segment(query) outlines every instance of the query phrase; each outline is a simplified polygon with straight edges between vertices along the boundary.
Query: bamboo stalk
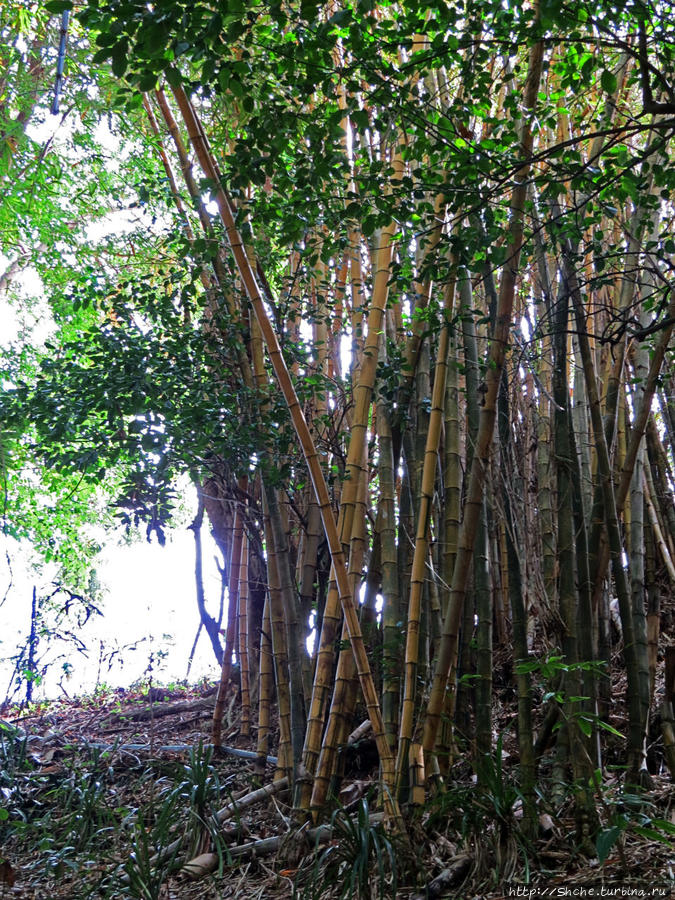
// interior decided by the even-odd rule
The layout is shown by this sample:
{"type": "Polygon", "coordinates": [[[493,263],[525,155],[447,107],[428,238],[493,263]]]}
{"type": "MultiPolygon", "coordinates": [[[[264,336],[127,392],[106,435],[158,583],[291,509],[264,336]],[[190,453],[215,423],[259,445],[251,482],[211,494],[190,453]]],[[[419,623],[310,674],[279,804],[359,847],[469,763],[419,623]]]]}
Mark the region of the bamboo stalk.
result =
{"type": "MultiPolygon", "coordinates": [[[[397,770],[397,784],[399,788],[405,768],[408,764],[408,751],[413,737],[422,591],[424,586],[429,543],[428,538],[429,522],[434,492],[444,411],[449,349],[449,327],[444,322],[440,333],[435,371],[430,418],[425,445],[418,519],[412,568],[407,620],[404,691],[398,741],[397,770]]],[[[444,317],[450,315],[454,304],[455,282],[454,276],[446,288],[443,311],[444,317]]]]}
{"type": "Polygon", "coordinates": [[[396,739],[398,718],[401,654],[402,643],[401,638],[396,548],[395,487],[394,456],[390,418],[384,400],[379,400],[377,421],[379,458],[378,471],[380,492],[378,512],[381,522],[380,527],[383,607],[382,615],[383,643],[382,706],[386,734],[393,750],[396,739]]]}
{"type": "Polygon", "coordinates": [[[270,615],[269,589],[265,600],[260,638],[259,686],[258,709],[257,750],[256,772],[260,773],[264,772],[265,759],[268,755],[271,730],[271,709],[274,686],[270,615]]]}
{"type": "MultiPolygon", "coordinates": [[[[502,271],[496,320],[491,342],[486,377],[485,403],[482,407],[476,449],[472,466],[463,522],[461,527],[449,606],[445,621],[425,723],[423,740],[425,757],[432,753],[436,740],[449,672],[456,659],[458,628],[461,617],[476,534],[483,503],[483,490],[496,417],[496,401],[506,348],[509,341],[510,327],[520,256],[524,241],[524,210],[527,192],[527,182],[530,166],[527,162],[517,176],[511,199],[510,247],[512,255],[502,271]]],[[[521,137],[522,159],[529,160],[532,151],[534,135],[531,117],[536,105],[543,60],[543,42],[539,41],[531,47],[523,107],[525,111],[521,137]]]]}
{"type": "MultiPolygon", "coordinates": [[[[335,773],[335,763],[340,745],[349,731],[352,723],[356,693],[352,688],[356,675],[353,658],[349,648],[348,633],[343,624],[342,639],[342,649],[339,655],[334,688],[328,721],[317,766],[311,798],[311,808],[317,811],[324,807],[331,779],[335,773]]],[[[349,560],[349,578],[353,596],[358,594],[365,553],[365,498],[367,486],[367,477],[365,472],[361,475],[356,507],[358,512],[353,521],[349,560]]]]}
{"type": "Polygon", "coordinates": [[[249,570],[249,543],[247,535],[244,533],[242,540],[240,573],[238,631],[239,639],[239,646],[238,651],[240,666],[241,700],[241,715],[240,734],[247,739],[250,735],[251,709],[248,642],[248,634],[249,570]]]}
{"type": "Polygon", "coordinates": [[[286,628],[277,561],[277,553],[272,531],[268,509],[266,491],[263,490],[263,518],[267,559],[271,639],[274,668],[276,680],[280,736],[278,754],[279,759],[278,770],[278,777],[288,777],[293,768],[291,693],[289,683],[289,671],[286,628]]]}
{"type": "MultiPolygon", "coordinates": [[[[345,618],[364,696],[381,760],[385,785],[392,788],[394,777],[394,761],[386,738],[378,699],[363,641],[354,601],[350,591],[343,550],[331,506],[330,498],[315,446],[301,408],[276,336],[268,317],[256,277],[251,267],[235,224],[231,202],[223,186],[219,171],[210,151],[193,107],[183,89],[176,86],[174,93],[196,153],[206,176],[212,181],[217,205],[246,293],[253,308],[276,376],[289,410],[290,415],[306,460],[320,509],[338,587],[339,597],[345,618]]],[[[397,827],[402,824],[398,804],[389,791],[385,791],[385,808],[397,827]]]]}
{"type": "MultiPolygon", "coordinates": [[[[213,716],[212,731],[212,742],[215,747],[219,747],[222,742],[222,726],[225,703],[232,667],[232,657],[234,649],[238,611],[239,586],[243,535],[243,519],[240,507],[237,505],[233,529],[232,544],[230,559],[228,592],[227,623],[226,639],[220,678],[213,716]]],[[[242,482],[246,491],[245,478],[242,482]]]]}

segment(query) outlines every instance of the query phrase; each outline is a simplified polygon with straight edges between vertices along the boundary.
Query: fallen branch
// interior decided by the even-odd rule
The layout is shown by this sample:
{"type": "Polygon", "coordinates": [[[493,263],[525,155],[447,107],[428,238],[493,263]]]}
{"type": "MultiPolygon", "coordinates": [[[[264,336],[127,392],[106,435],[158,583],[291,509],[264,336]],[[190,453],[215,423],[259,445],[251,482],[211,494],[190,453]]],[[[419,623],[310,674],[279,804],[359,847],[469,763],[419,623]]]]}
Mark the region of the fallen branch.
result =
{"type": "Polygon", "coordinates": [[[195,700],[194,699],[168,703],[152,703],[148,706],[110,712],[103,718],[102,722],[112,719],[118,721],[126,720],[141,721],[163,717],[169,715],[185,712],[192,712],[198,709],[212,710],[215,704],[214,697],[195,700]]]}
{"type": "MultiPolygon", "coordinates": [[[[276,852],[287,835],[280,835],[252,841],[229,849],[228,854],[233,859],[250,856],[257,857],[268,855],[276,852]]],[[[194,878],[207,874],[215,868],[213,856],[217,862],[217,854],[205,854],[192,860],[183,867],[182,871],[194,878]],[[209,868],[212,864],[214,868],[209,868]]],[[[313,849],[329,842],[332,838],[333,828],[331,824],[324,824],[308,830],[304,836],[313,849]]],[[[368,817],[371,825],[380,824],[384,818],[383,813],[375,813],[368,817]]]]}
{"type": "Polygon", "coordinates": [[[202,877],[209,874],[215,870],[218,864],[219,857],[217,853],[203,853],[194,858],[184,865],[181,870],[181,874],[186,875],[193,880],[197,880],[202,877]]]}
{"type": "Polygon", "coordinates": [[[410,900],[433,900],[442,896],[449,890],[457,886],[463,881],[467,874],[472,862],[472,857],[467,854],[459,854],[452,859],[447,868],[442,871],[439,875],[426,885],[425,890],[421,893],[414,895],[410,900]]]}
{"type": "Polygon", "coordinates": [[[215,816],[216,820],[221,823],[248,808],[255,805],[259,802],[280,792],[289,786],[288,778],[281,778],[268,785],[261,787],[239,799],[235,800],[217,812],[215,816]]]}
{"type": "MultiPolygon", "coordinates": [[[[86,742],[86,746],[107,751],[118,751],[141,752],[145,751],[154,753],[163,752],[185,752],[194,749],[194,744],[182,744],[162,745],[154,747],[145,743],[109,744],[102,742],[86,742]]],[[[220,754],[224,754],[247,760],[257,761],[261,758],[256,752],[221,746],[217,748],[210,744],[204,744],[204,748],[211,747],[220,754]]],[[[269,765],[277,766],[278,758],[274,756],[267,756],[266,760],[269,765]]]]}
{"type": "MultiPolygon", "coordinates": [[[[221,824],[246,809],[251,807],[267,798],[288,788],[288,778],[282,778],[264,787],[255,790],[235,799],[216,813],[214,818],[221,824]]],[[[169,859],[179,851],[185,840],[184,835],[171,843],[151,859],[151,865],[155,866],[169,859]]],[[[123,883],[128,883],[128,875],[122,878],[123,883]]],[[[233,848],[230,854],[237,855],[233,852],[238,848],[233,848]]]]}

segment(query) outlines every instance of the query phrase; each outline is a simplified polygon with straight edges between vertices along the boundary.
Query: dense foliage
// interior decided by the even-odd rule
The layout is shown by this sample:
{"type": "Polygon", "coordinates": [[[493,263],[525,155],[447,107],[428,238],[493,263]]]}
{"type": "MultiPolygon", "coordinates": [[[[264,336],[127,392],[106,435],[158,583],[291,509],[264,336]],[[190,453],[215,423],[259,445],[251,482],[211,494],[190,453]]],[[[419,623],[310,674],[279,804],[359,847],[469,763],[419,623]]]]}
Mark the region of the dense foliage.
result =
{"type": "MultiPolygon", "coordinates": [[[[566,782],[573,784],[579,842],[587,851],[601,831],[596,808],[605,761],[596,734],[612,742],[625,730],[627,783],[648,790],[663,761],[673,771],[672,597],[675,583],[673,293],[671,136],[675,127],[675,69],[672,9],[642,2],[538,3],[223,3],[50,0],[43,9],[1,6],[7,56],[0,109],[3,155],[2,251],[9,265],[1,281],[8,301],[25,316],[40,303],[50,321],[50,339],[40,342],[26,329],[2,357],[2,434],[6,529],[62,561],[65,580],[80,585],[86,565],[80,531],[101,508],[161,539],[172,517],[179,475],[191,477],[224,557],[230,608],[220,695],[227,690],[233,650],[239,665],[245,730],[257,697],[259,753],[266,754],[273,686],[279,711],[280,767],[293,779],[296,816],[323,809],[362,695],[378,745],[387,814],[402,831],[398,800],[417,802],[427,780],[446,774],[465,749],[482,782],[493,753],[492,686],[495,659],[504,659],[515,684],[525,831],[536,829],[536,785],[542,767],[552,774],[554,801],[566,782]],[[60,15],[72,9],[60,125],[45,141],[34,136],[47,118],[60,15]],[[609,678],[620,642],[627,676],[626,702],[613,726],[609,678]],[[39,272],[41,298],[28,297],[14,275],[30,264],[39,272]],[[646,756],[658,697],[663,728],[656,755],[646,756]],[[536,679],[544,683],[545,722],[533,727],[536,679]]],[[[220,657],[218,630],[201,603],[200,612],[220,657]]]]}

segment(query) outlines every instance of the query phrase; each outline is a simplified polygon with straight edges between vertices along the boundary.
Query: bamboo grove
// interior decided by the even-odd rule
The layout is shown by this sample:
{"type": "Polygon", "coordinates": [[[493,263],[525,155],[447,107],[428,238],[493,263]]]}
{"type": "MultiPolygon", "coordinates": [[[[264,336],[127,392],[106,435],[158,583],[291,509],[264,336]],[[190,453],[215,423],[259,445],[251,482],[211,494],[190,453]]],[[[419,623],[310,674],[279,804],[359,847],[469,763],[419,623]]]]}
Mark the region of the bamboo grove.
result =
{"type": "MultiPolygon", "coordinates": [[[[513,683],[525,823],[536,823],[536,786],[545,773],[554,794],[573,784],[582,837],[596,829],[594,795],[607,759],[625,768],[626,783],[650,790],[648,746],[658,738],[666,764],[675,776],[673,609],[675,582],[675,408],[671,134],[675,125],[672,12],[642,3],[350,3],[254,4],[111,1],[75,5],[70,37],[71,88],[80,116],[87,97],[72,85],[87,72],[99,73],[97,107],[125,123],[120,136],[144,160],[140,202],[153,217],[127,271],[100,258],[94,277],[54,288],[58,337],[31,371],[5,381],[2,412],[13,436],[60,472],[73,467],[75,443],[83,480],[105,482],[125,516],[159,531],[170,516],[173,477],[187,472],[200,495],[195,531],[200,612],[222,669],[212,742],[222,743],[222,709],[233,691],[240,691],[242,736],[255,736],[261,761],[278,746],[277,778],[289,778],[297,821],[320,816],[338,790],[347,738],[361,722],[369,721],[380,762],[381,801],[394,828],[404,828],[401,809],[424,801],[425,790],[449,780],[456,761],[468,758],[479,777],[495,746],[494,679],[513,683]],[[200,527],[204,514],[223,553],[228,622],[222,639],[200,593],[200,527]]],[[[71,4],[52,1],[46,9],[57,14],[71,4]]]]}

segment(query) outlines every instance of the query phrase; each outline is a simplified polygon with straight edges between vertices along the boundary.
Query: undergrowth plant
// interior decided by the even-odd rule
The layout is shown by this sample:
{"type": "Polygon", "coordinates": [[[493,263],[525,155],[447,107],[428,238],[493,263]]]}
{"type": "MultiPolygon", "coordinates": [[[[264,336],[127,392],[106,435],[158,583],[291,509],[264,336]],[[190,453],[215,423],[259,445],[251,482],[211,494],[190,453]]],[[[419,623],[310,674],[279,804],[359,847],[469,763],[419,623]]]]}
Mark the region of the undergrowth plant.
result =
{"type": "Polygon", "coordinates": [[[356,816],[352,818],[342,807],[334,811],[330,821],[332,834],[330,845],[316,857],[309,872],[301,871],[296,878],[293,896],[297,900],[317,900],[324,897],[332,897],[342,900],[349,898],[368,900],[373,897],[383,900],[387,897],[395,898],[397,893],[397,873],[396,856],[392,842],[385,832],[381,823],[372,823],[368,799],[363,797],[359,803],[356,816]]]}
{"type": "Polygon", "coordinates": [[[59,818],[59,830],[73,847],[77,851],[85,850],[94,841],[98,844],[106,833],[115,829],[117,821],[115,809],[110,805],[109,788],[115,778],[112,767],[106,766],[99,750],[94,752],[93,759],[87,764],[81,765],[77,763],[71,768],[65,780],[47,792],[47,796],[58,810],[64,812],[59,818]]]}
{"type": "Polygon", "coordinates": [[[27,736],[18,729],[8,723],[0,722],[0,840],[4,841],[14,829],[27,822],[28,814],[32,804],[28,777],[34,768],[28,752],[27,736]]]}
{"type": "Polygon", "coordinates": [[[478,779],[476,785],[454,784],[432,797],[429,803],[429,814],[426,825],[427,830],[443,832],[450,830],[459,835],[462,841],[471,842],[476,848],[478,857],[485,857],[496,881],[504,878],[513,868],[517,853],[523,861],[527,880],[530,867],[531,846],[516,813],[523,803],[523,795],[510,773],[504,770],[503,736],[499,735],[493,755],[485,755],[478,763],[478,779]]]}
{"type": "Polygon", "coordinates": [[[166,848],[174,843],[176,823],[180,821],[180,807],[177,796],[170,792],[151,804],[151,808],[137,812],[132,823],[129,835],[132,849],[121,869],[115,871],[106,888],[108,898],[129,897],[135,900],[159,900],[163,895],[163,886],[168,876],[174,868],[179,847],[167,855],[166,848]]]}
{"type": "Polygon", "coordinates": [[[222,783],[213,762],[213,748],[200,741],[198,745],[190,750],[187,762],[175,773],[175,783],[166,796],[169,802],[177,803],[187,811],[186,827],[192,852],[197,853],[203,851],[208,843],[213,845],[215,852],[222,854],[224,850],[221,830],[215,817],[215,809],[228,785],[222,783]]]}
{"type": "MultiPolygon", "coordinates": [[[[160,816],[153,829],[147,827],[141,815],[134,827],[132,840],[133,848],[124,866],[124,874],[121,885],[115,885],[109,897],[121,896],[117,893],[122,885],[126,885],[126,895],[138,900],[160,900],[166,879],[173,866],[174,857],[161,861],[161,851],[169,842],[166,816],[160,816]]],[[[166,811],[172,808],[166,803],[166,811]]]]}
{"type": "Polygon", "coordinates": [[[618,845],[622,854],[622,842],[627,834],[631,834],[672,847],[675,837],[675,824],[667,820],[653,815],[653,804],[643,795],[622,791],[613,797],[603,790],[602,805],[609,813],[608,823],[597,834],[595,843],[599,864],[604,865],[614,847],[618,845]]]}

